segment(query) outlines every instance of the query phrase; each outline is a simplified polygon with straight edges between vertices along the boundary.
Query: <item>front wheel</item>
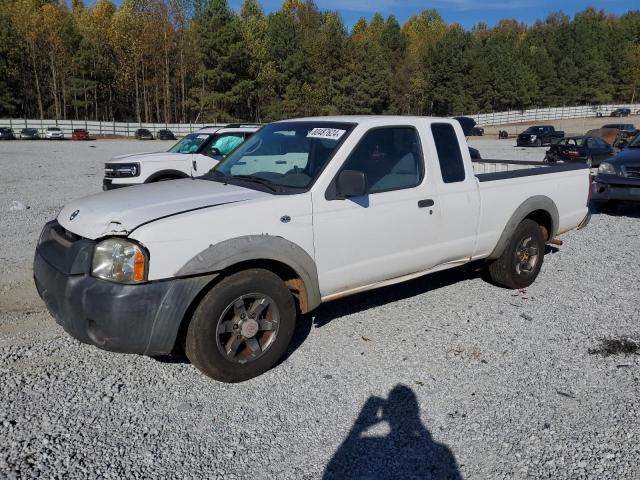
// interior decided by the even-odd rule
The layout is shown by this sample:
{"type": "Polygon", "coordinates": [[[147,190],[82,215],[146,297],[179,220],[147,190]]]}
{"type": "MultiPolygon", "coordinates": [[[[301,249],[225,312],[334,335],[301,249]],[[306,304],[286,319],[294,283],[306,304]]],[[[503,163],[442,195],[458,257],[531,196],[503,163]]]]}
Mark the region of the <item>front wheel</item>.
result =
{"type": "Polygon", "coordinates": [[[518,225],[501,256],[490,264],[488,269],[491,278],[497,285],[512,289],[524,288],[530,286],[536,279],[543,263],[545,248],[545,241],[540,226],[532,220],[525,219],[518,225]]]}
{"type": "Polygon", "coordinates": [[[187,331],[184,351],[192,364],[209,377],[224,382],[240,382],[256,377],[273,367],[286,351],[294,331],[296,318],[296,310],[292,294],[278,276],[264,269],[251,269],[236,273],[225,278],[207,293],[195,311],[187,331]]]}

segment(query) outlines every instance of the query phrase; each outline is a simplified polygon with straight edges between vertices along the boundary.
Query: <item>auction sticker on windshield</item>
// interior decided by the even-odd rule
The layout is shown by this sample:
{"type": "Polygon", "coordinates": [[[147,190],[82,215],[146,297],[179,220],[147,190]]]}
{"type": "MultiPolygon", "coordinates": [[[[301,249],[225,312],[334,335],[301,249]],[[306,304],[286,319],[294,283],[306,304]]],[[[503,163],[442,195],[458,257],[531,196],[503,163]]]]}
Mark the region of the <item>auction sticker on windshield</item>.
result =
{"type": "Polygon", "coordinates": [[[346,132],[346,130],[330,128],[315,128],[310,130],[306,138],[314,138],[335,140],[339,140],[346,132]]]}

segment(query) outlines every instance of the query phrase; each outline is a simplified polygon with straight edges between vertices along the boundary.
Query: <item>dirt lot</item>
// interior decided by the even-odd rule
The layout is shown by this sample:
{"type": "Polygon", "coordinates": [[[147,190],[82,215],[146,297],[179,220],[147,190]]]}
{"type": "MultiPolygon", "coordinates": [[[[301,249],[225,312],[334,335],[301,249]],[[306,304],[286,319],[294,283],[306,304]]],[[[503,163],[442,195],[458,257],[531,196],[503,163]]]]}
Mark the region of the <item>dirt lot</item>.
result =
{"type": "MultiPolygon", "coordinates": [[[[459,269],[327,304],[301,319],[291,351],[283,362],[269,373],[243,384],[227,385],[208,380],[188,364],[105,352],[74,341],[56,325],[37,296],[31,278],[32,255],[40,229],[68,201],[100,190],[102,163],[112,155],[166,149],[160,142],[110,141],[86,142],[14,142],[0,144],[0,477],[24,477],[335,478],[638,478],[640,455],[640,357],[635,350],[640,339],[640,286],[637,268],[640,263],[640,208],[628,205],[611,215],[595,214],[589,228],[563,236],[565,246],[550,249],[538,281],[527,290],[511,291],[489,286],[474,272],[459,269]]],[[[473,139],[485,158],[542,159],[544,149],[515,149],[512,140],[473,139]]]]}
{"type": "Polygon", "coordinates": [[[511,135],[516,135],[522,132],[530,125],[553,125],[556,129],[565,131],[566,136],[577,135],[584,135],[587,131],[601,127],[606,124],[615,123],[630,123],[640,127],[640,116],[632,115],[632,116],[620,118],[604,117],[581,118],[575,119],[553,120],[542,120],[535,122],[529,122],[491,127],[485,127],[485,134],[493,136],[498,134],[498,130],[506,130],[511,135]]]}

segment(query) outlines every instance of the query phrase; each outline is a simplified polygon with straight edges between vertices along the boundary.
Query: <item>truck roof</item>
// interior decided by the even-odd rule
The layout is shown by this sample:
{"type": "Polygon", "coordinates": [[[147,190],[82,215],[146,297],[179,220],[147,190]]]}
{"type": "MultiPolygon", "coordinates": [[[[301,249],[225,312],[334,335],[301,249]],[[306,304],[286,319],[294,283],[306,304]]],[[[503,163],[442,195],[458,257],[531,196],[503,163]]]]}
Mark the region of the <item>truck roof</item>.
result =
{"type": "Polygon", "coordinates": [[[360,124],[369,123],[374,123],[378,124],[384,122],[391,122],[396,123],[409,122],[409,123],[427,120],[434,121],[454,121],[450,118],[440,117],[416,116],[382,115],[343,115],[339,116],[322,116],[299,118],[284,120],[275,123],[288,122],[335,122],[356,123],[360,124]]]}

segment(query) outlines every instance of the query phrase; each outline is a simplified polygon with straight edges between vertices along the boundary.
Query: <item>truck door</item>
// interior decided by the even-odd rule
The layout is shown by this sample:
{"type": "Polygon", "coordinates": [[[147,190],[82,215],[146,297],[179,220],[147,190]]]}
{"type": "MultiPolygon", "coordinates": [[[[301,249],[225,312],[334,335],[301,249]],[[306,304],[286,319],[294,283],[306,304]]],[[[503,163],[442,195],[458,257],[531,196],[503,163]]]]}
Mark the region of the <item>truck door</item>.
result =
{"type": "Polygon", "coordinates": [[[463,155],[462,144],[467,150],[466,141],[462,133],[458,134],[450,123],[434,123],[430,126],[433,142],[432,154],[438,159],[430,163],[439,165],[440,180],[437,184],[438,192],[438,201],[434,208],[434,226],[437,230],[436,247],[432,253],[440,264],[463,262],[468,260],[474,251],[480,214],[480,203],[478,187],[471,163],[467,155],[463,155]]]}
{"type": "Polygon", "coordinates": [[[205,174],[215,166],[240,144],[244,141],[244,133],[238,132],[229,132],[216,135],[212,139],[202,152],[193,155],[192,162],[192,176],[197,177],[205,174]]]}
{"type": "Polygon", "coordinates": [[[429,255],[438,234],[431,206],[438,201],[435,190],[429,183],[429,172],[425,172],[425,166],[419,134],[414,127],[394,126],[369,129],[352,151],[340,170],[356,170],[366,174],[368,182],[368,194],[361,197],[338,199],[331,195],[331,188],[313,197],[314,246],[322,296],[326,296],[427,269],[436,261],[429,255]]]}

